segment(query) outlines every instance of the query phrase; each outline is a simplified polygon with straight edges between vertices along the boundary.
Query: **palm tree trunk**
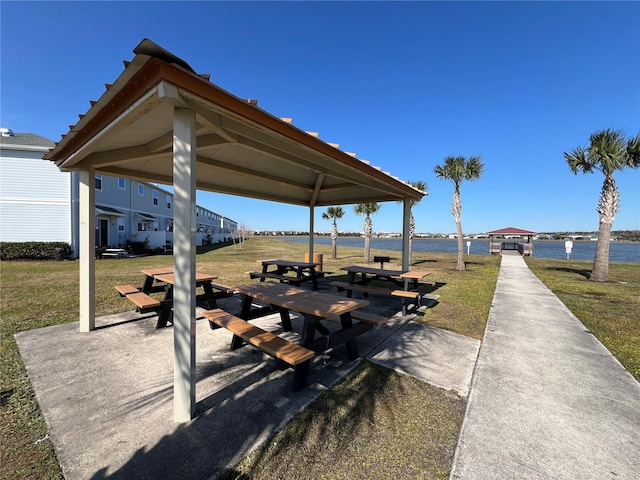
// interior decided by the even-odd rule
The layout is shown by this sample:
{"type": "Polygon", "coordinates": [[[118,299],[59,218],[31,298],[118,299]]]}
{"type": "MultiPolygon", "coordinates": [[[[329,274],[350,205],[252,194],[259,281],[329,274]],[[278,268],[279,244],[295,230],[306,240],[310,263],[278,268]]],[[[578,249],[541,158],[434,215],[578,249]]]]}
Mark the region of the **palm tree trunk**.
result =
{"type": "Polygon", "coordinates": [[[334,219],[331,235],[332,243],[332,257],[335,261],[337,258],[337,225],[334,219]]]}
{"type": "Polygon", "coordinates": [[[613,177],[606,177],[604,181],[597,210],[600,215],[598,237],[592,272],[590,280],[600,282],[604,282],[608,281],[609,266],[609,256],[610,238],[613,222],[618,211],[619,207],[619,193],[613,177]]]}
{"type": "Polygon", "coordinates": [[[599,224],[598,237],[592,272],[590,279],[591,281],[602,282],[608,281],[609,263],[609,256],[610,236],[612,228],[612,225],[601,220],[599,224]]]}
{"type": "Polygon", "coordinates": [[[415,219],[412,212],[410,212],[409,233],[409,246],[408,257],[409,265],[411,265],[412,261],[411,262],[412,252],[412,242],[415,235],[415,219]]]}
{"type": "Polygon", "coordinates": [[[369,215],[365,218],[364,229],[364,235],[365,239],[364,244],[364,262],[369,264],[370,258],[370,241],[372,233],[372,223],[369,215]]]}
{"type": "Polygon", "coordinates": [[[364,241],[364,263],[369,263],[370,261],[370,236],[365,236],[364,241]]]}
{"type": "Polygon", "coordinates": [[[464,259],[464,255],[463,236],[461,224],[461,211],[462,207],[459,190],[456,188],[454,192],[452,203],[452,209],[451,211],[456,223],[458,248],[457,263],[456,270],[462,271],[466,270],[464,259]]]}

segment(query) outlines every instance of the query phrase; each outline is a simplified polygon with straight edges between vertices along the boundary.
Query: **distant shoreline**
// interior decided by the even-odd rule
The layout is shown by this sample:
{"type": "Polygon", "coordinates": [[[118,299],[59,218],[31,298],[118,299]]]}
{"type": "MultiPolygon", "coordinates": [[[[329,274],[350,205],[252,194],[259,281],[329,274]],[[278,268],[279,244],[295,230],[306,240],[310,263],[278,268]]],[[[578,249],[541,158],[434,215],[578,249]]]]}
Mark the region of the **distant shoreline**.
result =
{"type": "MultiPolygon", "coordinates": [[[[640,242],[622,241],[610,242],[609,260],[613,262],[640,263],[640,242]]],[[[424,252],[457,253],[457,239],[451,239],[415,238],[412,243],[412,252],[424,252]]],[[[565,240],[533,240],[533,257],[556,259],[566,259],[565,240]]],[[[581,260],[594,261],[597,241],[581,240],[573,241],[572,250],[568,257],[572,260],[581,260]]],[[[398,237],[393,238],[371,237],[371,249],[398,251],[402,250],[402,239],[398,237]]],[[[464,254],[470,254],[489,255],[489,239],[464,239],[464,254]]],[[[339,236],[337,240],[338,247],[350,247],[363,248],[365,238],[352,236],[339,236]]],[[[308,237],[300,235],[296,236],[271,236],[272,239],[299,243],[308,243],[308,237]]],[[[331,236],[316,236],[314,238],[314,245],[331,246],[331,236]]],[[[506,243],[519,243],[519,239],[506,239],[506,243]]],[[[496,239],[500,242],[504,239],[496,239]]]]}
{"type": "MultiPolygon", "coordinates": [[[[413,241],[457,241],[457,238],[451,238],[443,237],[439,238],[433,237],[414,237],[413,241]]],[[[290,238],[306,238],[310,234],[306,233],[305,234],[293,235],[258,235],[263,237],[287,239],[290,238]]],[[[402,236],[373,236],[370,238],[378,240],[398,240],[402,239],[402,236]]],[[[619,243],[640,244],[640,240],[619,240],[610,240],[611,243],[619,243]]],[[[559,239],[534,239],[533,242],[556,242],[565,241],[565,238],[559,239]]],[[[478,238],[464,237],[463,240],[468,241],[488,242],[489,238],[478,238]]],[[[361,235],[343,235],[339,234],[338,238],[365,238],[361,235]]],[[[590,243],[597,243],[597,240],[586,240],[572,239],[571,242],[590,243]]],[[[321,234],[315,233],[313,238],[330,238],[330,234],[321,234]]],[[[526,239],[505,239],[496,237],[495,241],[509,240],[520,241],[526,241],[526,239]]]]}

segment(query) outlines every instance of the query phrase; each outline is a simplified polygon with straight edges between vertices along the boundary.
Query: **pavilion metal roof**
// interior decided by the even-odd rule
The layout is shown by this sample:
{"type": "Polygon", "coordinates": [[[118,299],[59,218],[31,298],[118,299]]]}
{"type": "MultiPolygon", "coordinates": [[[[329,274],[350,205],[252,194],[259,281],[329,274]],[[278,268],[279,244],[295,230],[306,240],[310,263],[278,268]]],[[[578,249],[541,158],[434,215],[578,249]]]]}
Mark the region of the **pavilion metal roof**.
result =
{"type": "Polygon", "coordinates": [[[173,160],[172,153],[174,108],[186,108],[196,112],[197,128],[197,189],[307,206],[320,206],[408,199],[420,200],[425,193],[358,158],[319,138],[317,133],[304,131],[294,126],[289,119],[281,119],[259,108],[255,101],[240,99],[209,81],[208,75],[199,75],[184,61],[145,38],[134,50],[135,56],[131,62],[125,62],[125,69],[90,108],[44,158],[53,161],[63,172],[92,167],[98,173],[171,185],[173,181],[173,160]]]}
{"type": "Polygon", "coordinates": [[[511,234],[511,235],[515,234],[524,235],[534,235],[537,233],[535,232],[521,229],[513,227],[508,227],[501,229],[487,232],[487,234],[492,235],[507,235],[511,234]]]}

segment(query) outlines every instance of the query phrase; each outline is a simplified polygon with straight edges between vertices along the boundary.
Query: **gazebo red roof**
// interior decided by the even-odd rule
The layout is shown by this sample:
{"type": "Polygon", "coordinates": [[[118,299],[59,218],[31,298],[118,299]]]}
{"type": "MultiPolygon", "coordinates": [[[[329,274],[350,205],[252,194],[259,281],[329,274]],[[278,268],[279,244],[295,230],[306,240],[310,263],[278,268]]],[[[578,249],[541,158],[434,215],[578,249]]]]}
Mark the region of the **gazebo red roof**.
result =
{"type": "Polygon", "coordinates": [[[522,235],[535,235],[536,232],[521,229],[513,227],[508,227],[501,229],[488,232],[486,234],[493,235],[517,234],[522,235]]]}

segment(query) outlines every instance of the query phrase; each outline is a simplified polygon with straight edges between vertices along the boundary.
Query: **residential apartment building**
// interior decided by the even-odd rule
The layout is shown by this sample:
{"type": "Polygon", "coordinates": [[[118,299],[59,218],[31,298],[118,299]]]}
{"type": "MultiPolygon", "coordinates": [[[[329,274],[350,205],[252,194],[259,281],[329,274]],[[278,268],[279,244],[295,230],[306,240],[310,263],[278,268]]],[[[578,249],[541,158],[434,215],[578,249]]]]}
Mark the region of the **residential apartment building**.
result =
{"type": "MultiPolygon", "coordinates": [[[[79,176],[77,172],[61,172],[54,163],[42,160],[42,156],[55,144],[51,141],[35,134],[19,134],[3,127],[0,131],[0,241],[13,242],[36,241],[60,241],[70,243],[77,257],[79,240],[79,222],[78,199],[79,176]]],[[[95,181],[96,247],[121,247],[131,242],[145,242],[149,248],[163,248],[173,246],[173,194],[157,185],[139,181],[96,174],[95,181]]],[[[232,237],[237,230],[237,222],[201,206],[196,206],[197,224],[196,243],[200,245],[219,242],[232,237]]]]}

